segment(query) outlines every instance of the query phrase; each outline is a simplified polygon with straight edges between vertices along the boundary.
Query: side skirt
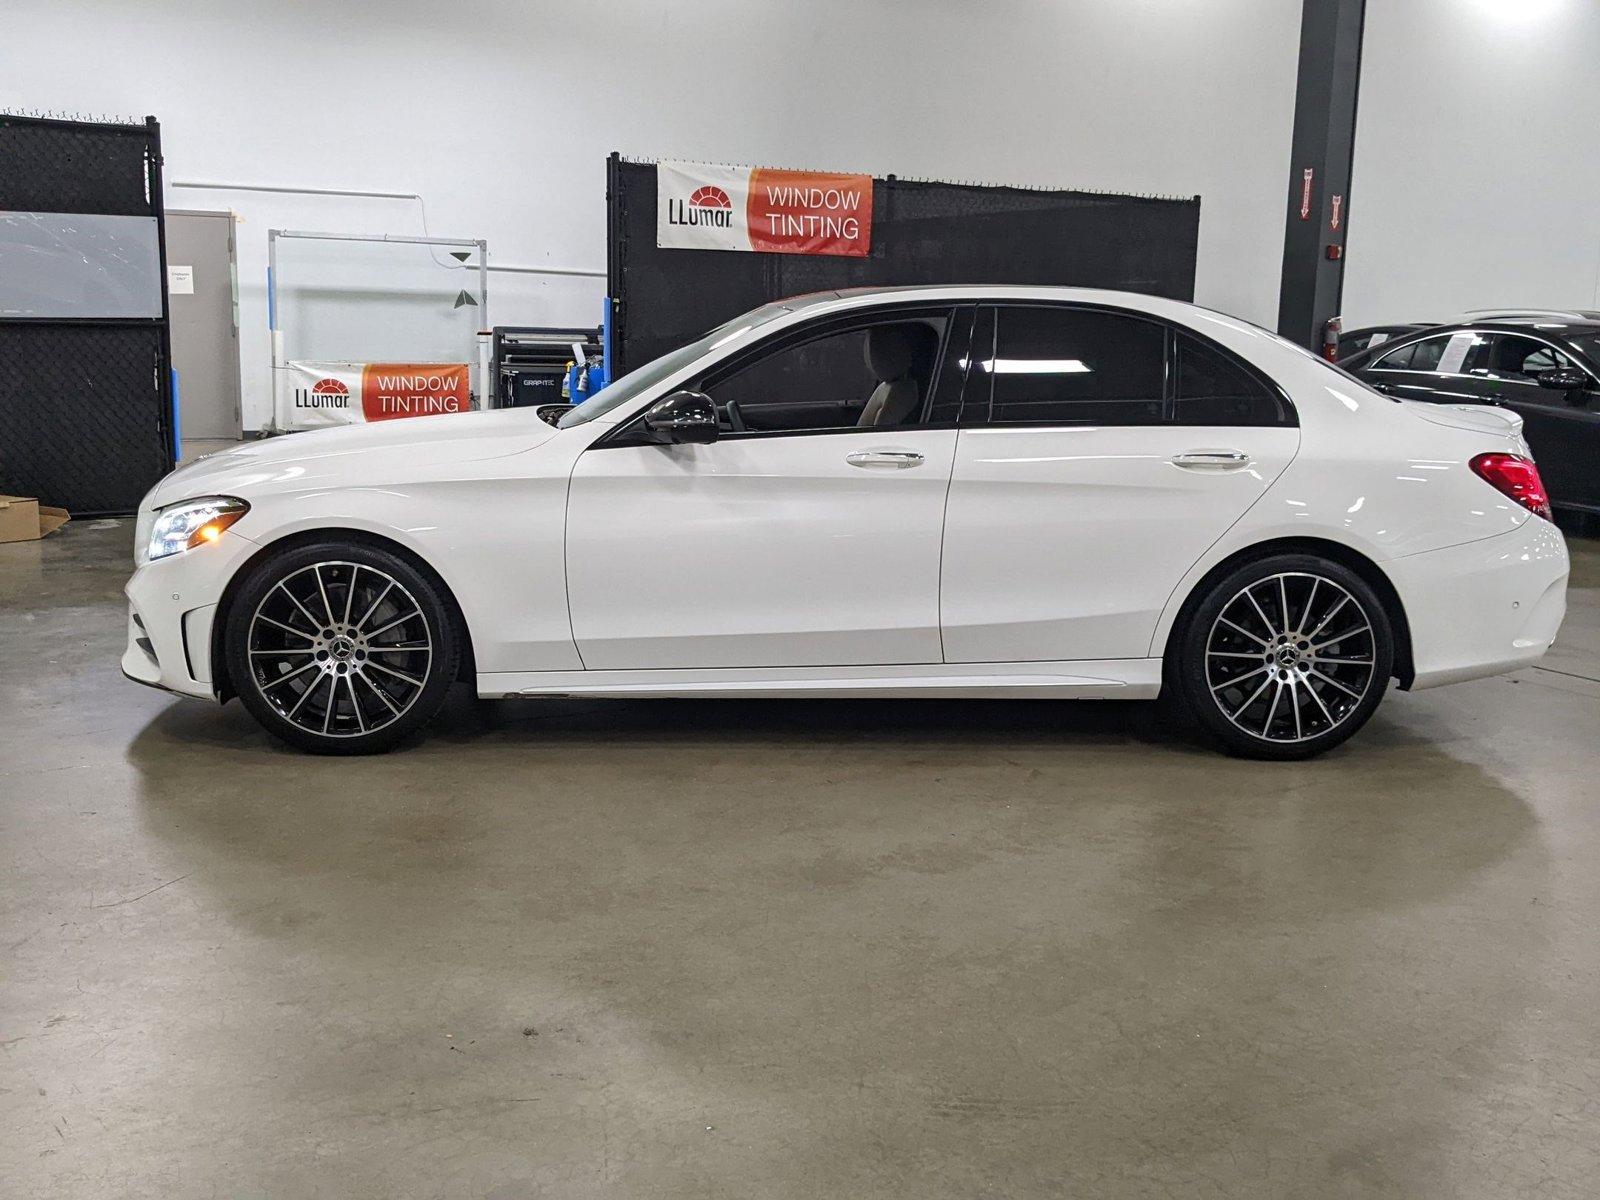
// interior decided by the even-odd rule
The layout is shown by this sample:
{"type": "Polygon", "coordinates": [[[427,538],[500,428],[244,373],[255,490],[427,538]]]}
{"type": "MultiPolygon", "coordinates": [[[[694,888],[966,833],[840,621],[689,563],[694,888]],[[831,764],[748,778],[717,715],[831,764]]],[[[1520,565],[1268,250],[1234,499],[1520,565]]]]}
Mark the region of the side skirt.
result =
{"type": "Polygon", "coordinates": [[[477,691],[483,699],[519,696],[795,698],[1153,699],[1161,689],[1162,663],[1160,658],[1050,662],[844,667],[735,668],[686,670],[515,672],[479,673],[477,691]]]}

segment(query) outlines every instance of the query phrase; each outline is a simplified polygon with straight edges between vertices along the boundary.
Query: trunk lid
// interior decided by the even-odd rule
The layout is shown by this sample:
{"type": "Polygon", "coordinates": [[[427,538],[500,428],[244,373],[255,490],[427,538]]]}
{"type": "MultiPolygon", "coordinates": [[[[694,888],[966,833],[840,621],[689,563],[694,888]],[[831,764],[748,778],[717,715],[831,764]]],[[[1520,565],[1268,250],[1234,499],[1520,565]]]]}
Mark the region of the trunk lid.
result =
{"type": "Polygon", "coordinates": [[[1511,410],[1491,405],[1456,404],[1448,405],[1414,401],[1401,401],[1407,411],[1425,421],[1447,427],[1517,438],[1522,434],[1523,418],[1511,410]]]}

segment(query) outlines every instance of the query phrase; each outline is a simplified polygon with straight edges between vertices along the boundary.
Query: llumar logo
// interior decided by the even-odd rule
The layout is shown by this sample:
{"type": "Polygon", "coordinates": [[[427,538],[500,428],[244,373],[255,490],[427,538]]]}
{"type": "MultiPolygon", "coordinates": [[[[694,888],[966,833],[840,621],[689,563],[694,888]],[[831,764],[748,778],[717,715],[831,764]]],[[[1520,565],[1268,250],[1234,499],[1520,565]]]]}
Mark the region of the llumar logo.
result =
{"type": "Polygon", "coordinates": [[[315,383],[310,389],[296,388],[294,392],[294,407],[310,409],[347,409],[350,404],[349,389],[344,383],[332,378],[323,378],[315,383]]]}
{"type": "Polygon", "coordinates": [[[705,185],[696,189],[686,203],[681,199],[668,199],[668,225],[701,226],[725,229],[731,227],[732,205],[726,191],[714,185],[705,185]]]}

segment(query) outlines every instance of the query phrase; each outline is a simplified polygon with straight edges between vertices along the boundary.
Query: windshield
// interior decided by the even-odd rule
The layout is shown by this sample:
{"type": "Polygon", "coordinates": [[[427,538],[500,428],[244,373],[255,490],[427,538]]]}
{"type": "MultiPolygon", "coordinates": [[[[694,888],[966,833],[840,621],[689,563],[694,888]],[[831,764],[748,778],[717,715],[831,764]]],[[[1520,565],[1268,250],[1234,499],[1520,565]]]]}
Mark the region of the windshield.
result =
{"type": "Polygon", "coordinates": [[[771,320],[790,309],[786,303],[771,303],[735,318],[713,330],[696,341],[668,353],[631,372],[562,416],[556,427],[564,429],[583,424],[617,408],[721,344],[771,320]]]}
{"type": "Polygon", "coordinates": [[[1568,334],[1568,341],[1593,364],[1600,365],[1600,333],[1584,333],[1582,334],[1568,334]]]}

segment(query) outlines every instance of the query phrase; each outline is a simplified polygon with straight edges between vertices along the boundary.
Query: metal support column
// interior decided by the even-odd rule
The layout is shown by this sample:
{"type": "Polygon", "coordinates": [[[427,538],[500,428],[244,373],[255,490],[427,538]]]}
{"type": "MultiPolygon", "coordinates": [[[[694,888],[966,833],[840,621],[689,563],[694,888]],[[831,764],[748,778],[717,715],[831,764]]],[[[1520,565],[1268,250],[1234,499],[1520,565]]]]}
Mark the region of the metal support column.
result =
{"type": "Polygon", "coordinates": [[[1327,321],[1340,312],[1365,4],[1367,0],[1304,0],[1292,145],[1278,323],[1278,333],[1313,350],[1321,350],[1327,321]]]}
{"type": "Polygon", "coordinates": [[[173,375],[174,371],[171,343],[171,329],[163,173],[164,161],[161,145],[159,122],[155,116],[147,115],[143,123],[149,134],[149,150],[147,158],[147,184],[151,214],[156,218],[159,279],[161,288],[160,361],[157,372],[162,414],[161,427],[165,432],[165,440],[171,448],[170,466],[175,467],[182,456],[181,435],[173,375]]]}

